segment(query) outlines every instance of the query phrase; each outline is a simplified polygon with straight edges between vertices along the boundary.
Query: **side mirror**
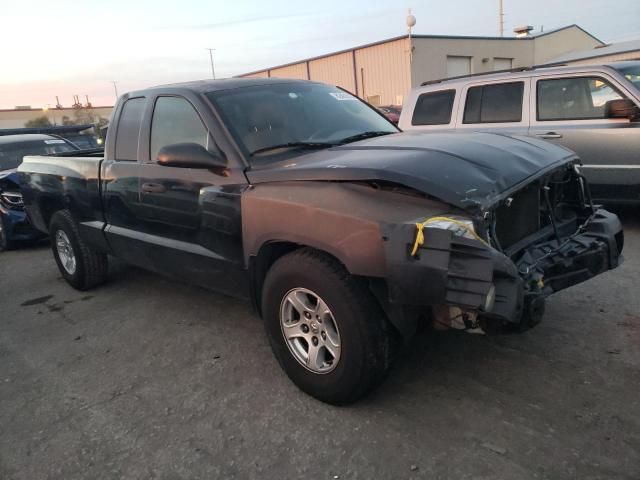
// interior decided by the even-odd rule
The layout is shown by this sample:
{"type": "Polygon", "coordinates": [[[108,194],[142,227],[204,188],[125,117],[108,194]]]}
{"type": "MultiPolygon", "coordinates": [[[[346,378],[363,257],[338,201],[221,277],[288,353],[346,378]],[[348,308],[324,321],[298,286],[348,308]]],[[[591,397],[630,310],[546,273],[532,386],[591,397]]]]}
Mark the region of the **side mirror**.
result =
{"type": "Polygon", "coordinates": [[[194,143],[179,143],[165,146],[161,148],[158,154],[157,159],[158,165],[184,168],[217,169],[221,169],[226,168],[227,164],[226,159],[219,155],[210,152],[201,145],[194,143]]]}
{"type": "Polygon", "coordinates": [[[605,118],[613,119],[618,118],[626,118],[633,120],[640,117],[640,109],[631,99],[618,99],[605,102],[605,118]]]}

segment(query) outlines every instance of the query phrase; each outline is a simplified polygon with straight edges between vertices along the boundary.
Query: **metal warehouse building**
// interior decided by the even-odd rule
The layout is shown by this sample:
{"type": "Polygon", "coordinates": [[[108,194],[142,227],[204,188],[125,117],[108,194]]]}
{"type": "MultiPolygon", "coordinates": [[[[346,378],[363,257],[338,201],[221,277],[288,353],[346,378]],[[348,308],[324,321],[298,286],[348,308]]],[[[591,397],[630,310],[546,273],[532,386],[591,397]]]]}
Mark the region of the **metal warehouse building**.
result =
{"type": "Polygon", "coordinates": [[[424,81],[466,74],[543,64],[552,59],[571,52],[592,49],[606,44],[576,25],[572,25],[552,31],[521,37],[488,37],[421,35],[401,36],[329,54],[239,75],[241,77],[277,77],[315,80],[340,86],[375,105],[401,105],[408,90],[424,81]]]}

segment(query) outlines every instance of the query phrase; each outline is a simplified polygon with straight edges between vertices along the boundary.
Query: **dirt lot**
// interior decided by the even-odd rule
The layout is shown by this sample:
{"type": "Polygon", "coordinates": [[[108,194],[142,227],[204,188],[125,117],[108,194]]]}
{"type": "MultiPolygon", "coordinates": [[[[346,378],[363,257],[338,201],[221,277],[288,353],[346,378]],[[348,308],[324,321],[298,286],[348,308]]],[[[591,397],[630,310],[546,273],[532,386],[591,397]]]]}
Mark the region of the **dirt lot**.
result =
{"type": "Polygon", "coordinates": [[[60,277],[46,246],[0,254],[0,479],[284,478],[345,479],[357,478],[500,479],[640,479],[640,214],[637,209],[621,212],[626,228],[625,264],[619,269],[550,298],[544,323],[524,335],[487,337],[451,333],[419,335],[399,359],[387,382],[373,395],[349,408],[329,407],[299,392],[282,373],[271,353],[259,319],[243,303],[117,264],[107,285],[87,293],[73,291],[60,277]]]}

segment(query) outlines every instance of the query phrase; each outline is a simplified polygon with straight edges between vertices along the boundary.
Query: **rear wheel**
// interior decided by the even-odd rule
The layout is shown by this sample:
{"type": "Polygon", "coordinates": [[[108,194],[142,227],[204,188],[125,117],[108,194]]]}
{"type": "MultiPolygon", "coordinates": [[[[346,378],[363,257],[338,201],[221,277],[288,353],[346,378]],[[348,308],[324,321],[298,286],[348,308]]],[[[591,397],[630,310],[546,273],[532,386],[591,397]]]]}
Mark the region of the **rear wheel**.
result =
{"type": "Polygon", "coordinates": [[[68,211],[64,210],[55,213],[51,219],[50,228],[51,243],[53,254],[61,274],[70,285],[79,290],[86,290],[104,282],[107,278],[108,264],[107,255],[93,249],[80,237],[76,222],[68,211]]]}
{"type": "Polygon", "coordinates": [[[322,401],[334,404],[346,404],[357,400],[376,386],[384,379],[391,363],[392,330],[373,296],[362,282],[348,273],[345,268],[331,257],[310,249],[301,249],[286,255],[278,260],[269,271],[264,285],[262,310],[267,333],[274,353],[285,372],[300,389],[322,401]]]}

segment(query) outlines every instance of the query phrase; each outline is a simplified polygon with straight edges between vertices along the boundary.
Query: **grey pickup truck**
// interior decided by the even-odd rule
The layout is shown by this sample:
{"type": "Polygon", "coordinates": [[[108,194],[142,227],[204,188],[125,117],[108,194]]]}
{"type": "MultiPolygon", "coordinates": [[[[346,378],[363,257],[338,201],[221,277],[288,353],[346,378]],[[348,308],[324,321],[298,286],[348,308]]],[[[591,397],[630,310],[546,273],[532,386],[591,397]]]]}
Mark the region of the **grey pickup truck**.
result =
{"type": "Polygon", "coordinates": [[[526,330],[540,321],[546,296],[619,266],[624,236],[617,216],[594,206],[574,152],[537,139],[483,133],[445,134],[403,133],[370,106],[337,87],[302,81],[275,79],[232,79],[163,86],[123,95],[115,108],[103,155],[79,156],[73,152],[55,157],[26,157],[19,172],[25,207],[35,227],[51,234],[53,255],[63,277],[76,289],[91,289],[107,279],[109,254],[139,266],[252,301],[263,320],[274,353],[286,373],[302,390],[327,403],[342,404],[355,401],[383,380],[395,353],[421,324],[486,333],[526,330]]]}

